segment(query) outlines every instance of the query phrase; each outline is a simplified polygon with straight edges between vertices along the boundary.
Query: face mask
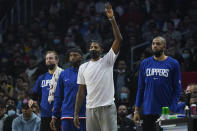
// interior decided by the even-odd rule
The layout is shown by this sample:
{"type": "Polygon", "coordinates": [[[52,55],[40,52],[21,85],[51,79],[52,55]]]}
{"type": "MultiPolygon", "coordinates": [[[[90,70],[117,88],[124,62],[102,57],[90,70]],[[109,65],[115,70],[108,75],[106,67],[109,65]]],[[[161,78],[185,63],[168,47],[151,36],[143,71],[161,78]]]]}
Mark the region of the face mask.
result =
{"type": "Polygon", "coordinates": [[[13,110],[9,110],[8,112],[8,116],[11,116],[15,114],[15,111],[13,110]]]}
{"type": "Polygon", "coordinates": [[[54,39],[53,43],[54,41],[54,44],[59,44],[60,42],[60,40],[58,39],[54,39]]]}
{"type": "Polygon", "coordinates": [[[126,93],[121,93],[120,96],[121,100],[126,99],[128,98],[128,94],[126,93]]]}
{"type": "Polygon", "coordinates": [[[99,51],[93,50],[90,51],[90,56],[92,59],[96,59],[99,58],[100,54],[99,55],[99,51]]]}
{"type": "Polygon", "coordinates": [[[46,65],[49,70],[53,70],[55,68],[55,64],[49,64],[51,65],[46,65]]]}
{"type": "Polygon", "coordinates": [[[182,55],[183,59],[187,59],[191,56],[187,53],[183,53],[182,55]]]}

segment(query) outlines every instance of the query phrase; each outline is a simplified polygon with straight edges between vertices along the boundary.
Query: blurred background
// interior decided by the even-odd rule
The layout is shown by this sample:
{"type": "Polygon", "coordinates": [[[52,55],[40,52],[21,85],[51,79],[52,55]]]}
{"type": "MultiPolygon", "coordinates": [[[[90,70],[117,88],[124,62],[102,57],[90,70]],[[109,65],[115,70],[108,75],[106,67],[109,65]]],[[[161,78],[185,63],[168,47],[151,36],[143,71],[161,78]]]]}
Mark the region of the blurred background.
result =
{"type": "MultiPolygon", "coordinates": [[[[89,60],[89,55],[88,50],[91,40],[101,40],[105,47],[105,54],[110,48],[113,41],[113,34],[110,22],[105,15],[104,8],[104,4],[107,0],[0,0],[0,97],[8,105],[8,101],[12,100],[17,113],[21,114],[21,103],[29,99],[34,84],[39,75],[47,72],[44,59],[46,50],[54,50],[58,52],[60,59],[60,66],[65,69],[69,66],[68,61],[65,54],[68,49],[75,47],[81,48],[84,54],[84,61],[89,60]]],[[[120,53],[114,67],[114,80],[116,93],[115,95],[117,107],[122,104],[126,105],[128,109],[128,114],[132,113],[136,95],[138,75],[138,67],[141,61],[145,58],[151,56],[151,44],[154,37],[160,35],[166,38],[167,42],[167,49],[166,54],[178,60],[181,66],[182,76],[182,85],[184,90],[189,83],[197,82],[197,11],[197,0],[111,0],[116,19],[123,36],[123,40],[120,53]]],[[[39,113],[39,104],[35,104],[35,112],[39,113]]]]}

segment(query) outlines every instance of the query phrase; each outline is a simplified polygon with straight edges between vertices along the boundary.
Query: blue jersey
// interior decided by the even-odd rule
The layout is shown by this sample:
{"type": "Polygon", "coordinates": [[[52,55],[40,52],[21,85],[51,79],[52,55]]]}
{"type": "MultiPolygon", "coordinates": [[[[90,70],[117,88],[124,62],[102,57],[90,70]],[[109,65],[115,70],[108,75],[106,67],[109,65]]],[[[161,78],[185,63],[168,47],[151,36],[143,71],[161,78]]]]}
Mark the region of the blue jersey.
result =
{"type": "Polygon", "coordinates": [[[169,107],[172,112],[177,112],[178,108],[177,109],[177,104],[180,97],[181,91],[181,77],[180,66],[178,62],[174,59],[173,58],[168,56],[166,60],[160,61],[155,60],[154,57],[150,57],[142,61],[139,71],[138,88],[136,99],[136,106],[138,107],[143,106],[143,114],[147,114],[145,115],[152,114],[161,114],[161,108],[165,106],[169,107]]]}
{"type": "Polygon", "coordinates": [[[48,101],[49,90],[52,77],[52,76],[53,75],[48,72],[40,76],[37,80],[35,86],[34,84],[33,92],[38,94],[42,94],[41,101],[40,106],[41,104],[41,117],[51,117],[52,115],[52,106],[53,108],[52,103],[51,105],[48,101]]]}
{"type": "MultiPolygon", "coordinates": [[[[58,81],[54,98],[54,104],[53,117],[57,117],[60,111],[62,111],[62,115],[61,119],[69,119],[73,118],[74,114],[75,105],[76,97],[78,91],[78,87],[77,80],[78,70],[77,70],[72,67],[71,67],[67,69],[63,71],[62,71],[59,77],[58,81]]],[[[85,112],[86,106],[85,99],[79,113],[79,118],[84,118],[85,116],[85,112]]]]}

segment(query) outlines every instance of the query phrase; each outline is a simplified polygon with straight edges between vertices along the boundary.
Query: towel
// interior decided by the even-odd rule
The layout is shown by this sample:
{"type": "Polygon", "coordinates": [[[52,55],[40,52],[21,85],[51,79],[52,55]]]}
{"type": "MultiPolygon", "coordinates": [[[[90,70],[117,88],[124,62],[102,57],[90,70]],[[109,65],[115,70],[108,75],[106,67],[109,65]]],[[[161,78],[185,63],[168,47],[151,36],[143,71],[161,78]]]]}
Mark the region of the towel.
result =
{"type": "Polygon", "coordinates": [[[54,73],[53,74],[51,81],[50,87],[49,90],[48,102],[51,103],[53,100],[54,102],[54,96],[57,84],[57,83],[59,76],[63,69],[57,66],[57,67],[54,73]]]}

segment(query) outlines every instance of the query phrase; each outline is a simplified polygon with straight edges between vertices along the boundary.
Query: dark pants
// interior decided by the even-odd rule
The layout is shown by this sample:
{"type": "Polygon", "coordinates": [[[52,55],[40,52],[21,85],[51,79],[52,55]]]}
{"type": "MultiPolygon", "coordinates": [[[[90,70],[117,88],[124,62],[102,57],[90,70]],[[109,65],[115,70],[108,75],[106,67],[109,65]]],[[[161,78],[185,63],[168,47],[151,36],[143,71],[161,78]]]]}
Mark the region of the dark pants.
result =
{"type": "MultiPolygon", "coordinates": [[[[50,127],[50,123],[52,118],[50,117],[41,117],[41,122],[40,131],[52,131],[50,127]]],[[[56,125],[57,131],[61,131],[61,120],[59,119],[56,120],[56,125]]]]}
{"type": "Polygon", "coordinates": [[[86,131],[86,120],[84,119],[80,119],[80,129],[79,129],[74,126],[73,119],[65,119],[63,120],[62,121],[62,131],[86,131]]]}
{"type": "Polygon", "coordinates": [[[156,131],[156,123],[157,119],[161,116],[158,115],[143,115],[143,131],[156,131]]]}

